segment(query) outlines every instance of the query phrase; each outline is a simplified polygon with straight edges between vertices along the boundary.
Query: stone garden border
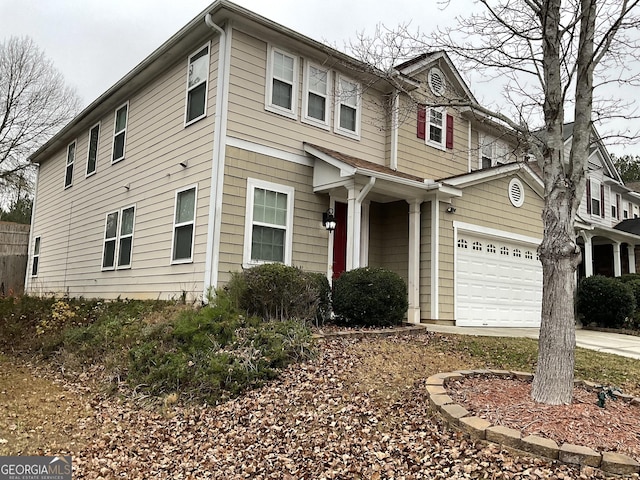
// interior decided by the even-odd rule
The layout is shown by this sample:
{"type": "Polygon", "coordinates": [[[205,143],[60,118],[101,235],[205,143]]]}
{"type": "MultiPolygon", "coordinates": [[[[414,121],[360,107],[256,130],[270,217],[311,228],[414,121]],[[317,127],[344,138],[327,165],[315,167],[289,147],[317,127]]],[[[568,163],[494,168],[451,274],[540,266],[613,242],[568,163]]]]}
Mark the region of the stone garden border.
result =
{"type": "MultiPolygon", "coordinates": [[[[520,431],[502,426],[494,426],[486,420],[473,415],[462,406],[454,402],[445,388],[450,381],[470,376],[485,376],[490,375],[529,381],[533,380],[533,374],[524,372],[500,370],[460,370],[452,372],[435,374],[427,379],[426,387],[429,404],[434,411],[438,412],[448,425],[463,432],[474,440],[484,440],[535,455],[545,457],[565,463],[595,467],[612,474],[629,475],[640,472],[640,464],[629,456],[612,452],[598,452],[588,447],[565,443],[560,446],[553,440],[533,435],[522,438],[520,431]]],[[[594,390],[598,385],[589,381],[576,380],[576,385],[581,385],[594,390]]],[[[629,402],[640,403],[640,398],[622,394],[617,397],[629,402]]]]}

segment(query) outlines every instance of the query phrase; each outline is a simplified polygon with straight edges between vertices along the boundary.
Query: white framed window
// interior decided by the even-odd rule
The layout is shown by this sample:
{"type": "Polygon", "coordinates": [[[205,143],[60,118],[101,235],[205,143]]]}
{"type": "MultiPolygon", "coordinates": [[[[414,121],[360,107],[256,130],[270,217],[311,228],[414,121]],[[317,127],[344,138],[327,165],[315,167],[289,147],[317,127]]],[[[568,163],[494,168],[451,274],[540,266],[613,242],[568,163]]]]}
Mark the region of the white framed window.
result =
{"type": "Polygon", "coordinates": [[[445,128],[446,110],[443,108],[438,108],[432,107],[427,109],[427,128],[426,143],[439,149],[445,150],[446,133],[445,128]]]}
{"type": "Polygon", "coordinates": [[[633,205],[632,208],[633,214],[633,218],[639,218],[640,210],[638,206],[639,205],[633,205]]]}
{"type": "Polygon", "coordinates": [[[630,203],[628,202],[624,202],[623,205],[623,219],[628,219],[629,217],[630,207],[630,203]]]}
{"type": "Polygon", "coordinates": [[[186,126],[202,118],[206,117],[207,97],[209,72],[209,44],[207,44],[189,57],[188,62],[187,87],[185,117],[185,126],[186,126]]]}
{"type": "Polygon", "coordinates": [[[620,195],[618,194],[614,194],[610,196],[614,197],[613,198],[611,204],[611,213],[612,219],[619,219],[619,207],[621,199],[620,195]]]}
{"type": "Polygon", "coordinates": [[[34,243],[31,276],[35,278],[38,274],[39,262],[40,249],[41,237],[39,236],[35,238],[34,243]]]}
{"type": "Polygon", "coordinates": [[[591,182],[590,189],[591,214],[599,216],[601,215],[601,187],[600,183],[592,179],[588,180],[591,182]]]}
{"type": "Polygon", "coordinates": [[[252,178],[247,178],[247,189],[244,247],[243,264],[249,266],[258,264],[278,262],[291,265],[294,197],[294,188],[252,178]]]}
{"type": "Polygon", "coordinates": [[[65,189],[72,186],[73,182],[73,176],[74,164],[76,152],[76,142],[75,140],[69,144],[67,148],[66,164],[65,171],[65,180],[64,187],[65,189]]]}
{"type": "Polygon", "coordinates": [[[297,120],[298,75],[298,57],[276,47],[270,47],[267,69],[266,96],[265,108],[272,112],[284,115],[297,120]]]}
{"type": "Polygon", "coordinates": [[[331,83],[331,71],[309,62],[305,62],[304,77],[303,110],[303,121],[329,130],[330,107],[329,109],[329,94],[331,83]]]}
{"type": "Polygon", "coordinates": [[[189,263],[193,261],[193,256],[195,232],[195,218],[197,199],[197,185],[193,185],[176,191],[175,201],[173,229],[172,250],[172,264],[185,263],[189,263]]]}
{"type": "Polygon", "coordinates": [[[497,138],[484,134],[479,134],[480,168],[488,168],[499,165],[504,164],[509,162],[510,148],[507,143],[497,138]]]}
{"type": "Polygon", "coordinates": [[[113,152],[112,150],[112,163],[115,163],[124,159],[125,155],[126,133],[128,118],[128,110],[129,104],[128,102],[117,108],[115,112],[114,125],[113,152]]]}
{"type": "Polygon", "coordinates": [[[86,173],[86,177],[93,175],[96,171],[97,167],[97,155],[99,142],[100,122],[92,127],[89,131],[89,143],[87,159],[86,173]]]}
{"type": "Polygon", "coordinates": [[[356,139],[360,138],[361,108],[361,89],[360,84],[338,74],[336,89],[336,102],[335,121],[334,128],[336,132],[356,139]]]}
{"type": "Polygon", "coordinates": [[[131,268],[132,251],[135,216],[135,205],[107,213],[105,223],[105,231],[103,247],[102,264],[102,270],[110,270],[131,268]]]}

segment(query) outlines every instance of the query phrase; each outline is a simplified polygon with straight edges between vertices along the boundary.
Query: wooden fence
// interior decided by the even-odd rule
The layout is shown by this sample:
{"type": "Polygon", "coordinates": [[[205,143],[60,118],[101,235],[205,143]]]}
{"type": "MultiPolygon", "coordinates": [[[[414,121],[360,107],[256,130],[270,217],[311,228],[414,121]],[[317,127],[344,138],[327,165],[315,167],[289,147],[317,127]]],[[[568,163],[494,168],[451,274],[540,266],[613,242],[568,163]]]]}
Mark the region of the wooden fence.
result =
{"type": "Polygon", "coordinates": [[[21,295],[24,291],[24,283],[28,261],[29,235],[30,226],[26,225],[8,222],[0,222],[0,296],[13,295],[21,295]]]}

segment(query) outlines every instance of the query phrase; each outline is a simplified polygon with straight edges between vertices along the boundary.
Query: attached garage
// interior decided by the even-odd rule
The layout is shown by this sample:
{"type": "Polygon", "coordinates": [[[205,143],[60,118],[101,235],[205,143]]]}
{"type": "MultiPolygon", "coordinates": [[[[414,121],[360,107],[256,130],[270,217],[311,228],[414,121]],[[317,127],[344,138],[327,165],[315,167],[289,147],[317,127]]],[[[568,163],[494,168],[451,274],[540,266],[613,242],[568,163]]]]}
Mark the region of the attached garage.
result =
{"type": "Polygon", "coordinates": [[[542,267],[537,255],[537,242],[533,239],[507,234],[497,235],[493,232],[481,232],[458,229],[456,237],[455,260],[455,285],[456,325],[463,326],[514,327],[540,327],[542,289],[542,267]]]}

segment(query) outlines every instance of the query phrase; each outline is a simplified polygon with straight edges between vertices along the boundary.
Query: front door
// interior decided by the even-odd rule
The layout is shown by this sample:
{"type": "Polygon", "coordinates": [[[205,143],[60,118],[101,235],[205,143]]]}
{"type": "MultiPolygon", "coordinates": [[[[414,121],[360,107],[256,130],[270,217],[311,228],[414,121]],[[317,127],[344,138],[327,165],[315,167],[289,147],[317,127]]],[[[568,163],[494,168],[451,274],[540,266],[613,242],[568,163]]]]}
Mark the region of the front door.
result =
{"type": "Polygon", "coordinates": [[[336,227],[333,233],[334,237],[333,252],[333,273],[332,278],[337,279],[346,269],[347,234],[347,203],[335,202],[334,212],[336,223],[336,227]]]}

